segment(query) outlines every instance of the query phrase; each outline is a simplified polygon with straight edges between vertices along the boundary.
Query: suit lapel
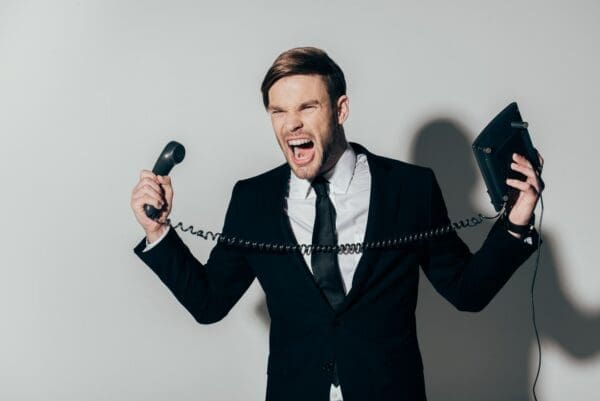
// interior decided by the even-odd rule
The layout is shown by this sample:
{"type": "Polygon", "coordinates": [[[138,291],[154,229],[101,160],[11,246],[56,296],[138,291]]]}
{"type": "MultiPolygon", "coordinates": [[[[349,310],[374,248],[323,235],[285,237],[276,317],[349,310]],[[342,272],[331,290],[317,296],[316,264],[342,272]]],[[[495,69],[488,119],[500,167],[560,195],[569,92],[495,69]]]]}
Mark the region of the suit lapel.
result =
{"type": "MultiPolygon", "coordinates": [[[[289,165],[286,164],[281,173],[277,178],[276,186],[277,190],[275,191],[276,201],[279,206],[278,211],[278,218],[282,236],[282,242],[286,244],[298,244],[297,240],[293,232],[287,211],[287,206],[286,197],[289,191],[289,179],[291,172],[289,165]]],[[[284,256],[292,263],[292,269],[298,273],[302,277],[302,281],[307,285],[316,296],[321,298],[327,305],[330,305],[315,280],[310,269],[307,265],[301,251],[295,251],[284,256]]]]}
{"type": "MultiPolygon", "coordinates": [[[[363,147],[357,144],[351,143],[357,154],[364,153],[367,157],[371,179],[371,189],[367,222],[364,242],[370,242],[377,241],[389,237],[389,231],[391,227],[388,213],[394,209],[392,204],[393,196],[386,196],[387,173],[388,173],[386,168],[377,157],[369,152],[363,147]]],[[[352,287],[346,298],[341,310],[345,310],[359,296],[364,285],[375,264],[374,260],[379,251],[376,249],[366,249],[362,254],[353,277],[352,287]]]]}

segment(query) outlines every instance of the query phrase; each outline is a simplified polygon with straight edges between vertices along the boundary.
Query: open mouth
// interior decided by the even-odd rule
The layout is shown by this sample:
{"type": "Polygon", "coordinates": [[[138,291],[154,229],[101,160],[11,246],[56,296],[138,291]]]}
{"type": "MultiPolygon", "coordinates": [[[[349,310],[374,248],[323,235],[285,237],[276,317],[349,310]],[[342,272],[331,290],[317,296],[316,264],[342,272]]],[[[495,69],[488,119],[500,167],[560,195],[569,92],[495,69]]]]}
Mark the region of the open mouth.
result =
{"type": "Polygon", "coordinates": [[[292,139],[287,141],[288,145],[292,151],[295,163],[299,165],[307,164],[313,159],[314,155],[314,143],[312,140],[305,138],[301,139],[292,139]]]}

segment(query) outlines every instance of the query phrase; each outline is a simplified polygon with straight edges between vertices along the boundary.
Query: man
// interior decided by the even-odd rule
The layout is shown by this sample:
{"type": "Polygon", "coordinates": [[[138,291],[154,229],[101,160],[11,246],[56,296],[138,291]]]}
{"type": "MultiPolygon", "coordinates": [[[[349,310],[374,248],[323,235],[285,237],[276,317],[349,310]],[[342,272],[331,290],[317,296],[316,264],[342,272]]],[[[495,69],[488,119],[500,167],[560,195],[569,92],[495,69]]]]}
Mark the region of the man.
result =
{"type": "MultiPolygon", "coordinates": [[[[170,179],[143,170],[132,195],[131,206],[147,237],[134,248],[137,255],[155,272],[199,323],[213,323],[223,318],[257,277],[265,292],[271,321],[266,400],[362,401],[369,400],[425,400],[422,362],[417,342],[414,312],[416,303],[419,265],[440,294],[461,310],[479,311],[491,300],[521,263],[535,250],[537,233],[528,226],[543,185],[528,161],[516,154],[512,168],[526,176],[526,181],[511,180],[507,183],[520,192],[507,220],[497,220],[480,250],[473,255],[455,233],[392,248],[369,248],[360,253],[313,252],[304,256],[299,252],[267,252],[217,243],[204,266],[195,259],[176,233],[164,223],[172,208],[173,190],[170,179]],[[147,203],[163,210],[158,222],[147,219],[142,208],[147,203]]],[[[264,103],[287,163],[258,176],[236,182],[222,232],[253,241],[281,243],[309,243],[327,245],[385,240],[406,233],[418,232],[449,223],[441,193],[431,170],[371,154],[363,146],[347,143],[343,126],[349,112],[344,75],[338,65],[318,48],[296,48],[279,55],[267,73],[261,87],[264,103]]]]}

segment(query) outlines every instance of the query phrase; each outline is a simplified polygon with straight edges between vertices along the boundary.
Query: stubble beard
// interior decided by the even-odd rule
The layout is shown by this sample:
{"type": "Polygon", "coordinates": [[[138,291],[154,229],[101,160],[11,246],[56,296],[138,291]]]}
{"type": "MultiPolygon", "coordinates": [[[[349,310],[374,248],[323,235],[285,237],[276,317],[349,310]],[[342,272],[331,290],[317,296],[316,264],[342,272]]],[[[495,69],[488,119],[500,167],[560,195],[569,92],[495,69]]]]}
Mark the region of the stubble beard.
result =
{"type": "Polygon", "coordinates": [[[319,166],[318,173],[314,176],[323,174],[333,168],[345,150],[347,145],[344,131],[342,126],[333,121],[332,122],[331,128],[332,132],[331,139],[328,143],[324,144],[323,154],[321,162],[319,166]]]}

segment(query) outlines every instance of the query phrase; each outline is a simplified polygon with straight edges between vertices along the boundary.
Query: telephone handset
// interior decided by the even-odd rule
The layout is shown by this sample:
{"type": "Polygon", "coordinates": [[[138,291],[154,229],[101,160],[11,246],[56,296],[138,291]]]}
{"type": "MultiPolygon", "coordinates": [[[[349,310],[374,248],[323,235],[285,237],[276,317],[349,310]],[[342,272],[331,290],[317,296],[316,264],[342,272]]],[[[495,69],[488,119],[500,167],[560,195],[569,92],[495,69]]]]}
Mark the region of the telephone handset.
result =
{"type": "MultiPolygon", "coordinates": [[[[185,155],[185,147],[176,141],[170,141],[164,148],[156,162],[152,170],[154,174],[163,176],[168,175],[173,167],[184,159],[185,155]]],[[[144,207],[144,211],[149,218],[155,220],[160,216],[161,211],[157,209],[153,206],[145,203],[144,207]]]]}
{"type": "MultiPolygon", "coordinates": [[[[495,219],[507,211],[511,206],[510,188],[505,183],[506,178],[520,175],[510,168],[512,153],[519,153],[527,157],[532,163],[537,171],[541,174],[541,167],[527,130],[528,124],[522,121],[517,105],[514,101],[495,117],[478,136],[472,147],[493,204],[498,214],[489,217],[482,214],[416,233],[405,234],[383,240],[358,243],[331,245],[277,243],[257,241],[217,232],[196,230],[192,225],[185,227],[181,221],[172,227],[205,239],[209,239],[233,246],[271,252],[294,252],[299,251],[304,254],[315,252],[360,253],[365,249],[382,248],[395,248],[412,242],[426,240],[468,227],[474,227],[486,220],[495,219]]],[[[160,155],[152,171],[158,175],[167,175],[173,167],[184,159],[185,147],[176,141],[170,141],[160,155]]],[[[143,205],[147,216],[156,220],[161,212],[150,205],[143,205]]],[[[167,218],[167,223],[171,225],[171,220],[167,218]]]]}

